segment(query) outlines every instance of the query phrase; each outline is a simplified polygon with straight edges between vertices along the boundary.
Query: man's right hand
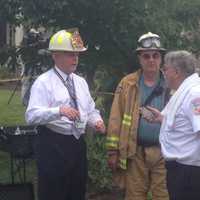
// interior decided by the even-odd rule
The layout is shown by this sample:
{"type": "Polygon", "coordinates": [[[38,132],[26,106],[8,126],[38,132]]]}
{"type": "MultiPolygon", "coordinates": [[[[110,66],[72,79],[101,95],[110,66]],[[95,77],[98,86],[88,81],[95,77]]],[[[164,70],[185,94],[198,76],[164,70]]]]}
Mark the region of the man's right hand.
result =
{"type": "Polygon", "coordinates": [[[152,112],[153,116],[151,119],[148,119],[146,120],[152,123],[162,123],[163,117],[163,116],[159,110],[150,106],[147,106],[148,109],[152,112]]]}
{"type": "Polygon", "coordinates": [[[60,110],[60,115],[63,116],[67,117],[68,118],[73,121],[79,118],[80,116],[80,115],[79,111],[73,108],[74,107],[61,106],[59,112],[60,110]]]}
{"type": "Polygon", "coordinates": [[[115,171],[117,169],[118,157],[118,152],[116,151],[108,151],[107,155],[108,153],[108,158],[107,162],[109,167],[110,167],[112,171],[115,171]]]}

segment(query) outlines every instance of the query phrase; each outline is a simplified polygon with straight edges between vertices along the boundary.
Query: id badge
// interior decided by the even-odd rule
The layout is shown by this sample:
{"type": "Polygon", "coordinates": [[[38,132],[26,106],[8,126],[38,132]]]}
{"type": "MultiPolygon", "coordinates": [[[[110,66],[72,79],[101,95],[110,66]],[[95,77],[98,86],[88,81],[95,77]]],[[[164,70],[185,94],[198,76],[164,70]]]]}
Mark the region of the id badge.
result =
{"type": "Polygon", "coordinates": [[[84,129],[85,127],[85,121],[80,120],[76,120],[75,123],[75,127],[78,129],[84,129]]]}

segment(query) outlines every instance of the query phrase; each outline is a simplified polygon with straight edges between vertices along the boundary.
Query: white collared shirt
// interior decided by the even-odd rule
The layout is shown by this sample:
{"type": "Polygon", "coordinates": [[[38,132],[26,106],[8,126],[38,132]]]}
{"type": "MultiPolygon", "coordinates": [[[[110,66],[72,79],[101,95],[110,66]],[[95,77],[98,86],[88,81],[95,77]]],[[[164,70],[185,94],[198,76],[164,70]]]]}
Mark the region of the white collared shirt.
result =
{"type": "MultiPolygon", "coordinates": [[[[74,122],[63,116],[61,118],[59,111],[60,106],[64,105],[66,106],[70,106],[70,96],[67,89],[63,83],[52,68],[50,70],[39,76],[34,83],[31,89],[31,93],[29,103],[25,115],[26,120],[28,124],[41,125],[45,125],[52,130],[62,134],[70,135],[73,134],[77,139],[81,136],[75,132],[73,128],[74,122]]],[[[95,104],[90,94],[89,90],[88,85],[84,78],[83,78],[73,73],[69,77],[73,79],[75,88],[78,107],[80,114],[80,118],[85,121],[85,124],[89,124],[90,126],[94,126],[97,120],[102,120],[98,110],[95,109],[95,104]]],[[[68,76],[57,67],[56,69],[65,81],[68,76]]],[[[84,133],[84,128],[80,133],[84,133]]]]}
{"type": "MultiPolygon", "coordinates": [[[[160,132],[160,139],[162,154],[166,160],[174,160],[178,162],[183,164],[196,166],[200,166],[200,84],[199,86],[194,87],[189,91],[175,115],[174,123],[171,127],[167,126],[165,130],[160,132]]],[[[165,121],[165,116],[164,119],[165,121]]]]}

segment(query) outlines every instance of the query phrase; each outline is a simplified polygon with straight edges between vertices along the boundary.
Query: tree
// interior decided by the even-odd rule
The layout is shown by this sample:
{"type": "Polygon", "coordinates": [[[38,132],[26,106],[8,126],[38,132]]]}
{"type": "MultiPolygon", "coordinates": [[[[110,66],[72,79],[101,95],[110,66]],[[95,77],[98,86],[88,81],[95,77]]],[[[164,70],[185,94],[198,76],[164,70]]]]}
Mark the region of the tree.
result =
{"type": "Polygon", "coordinates": [[[184,48],[194,51],[198,51],[199,40],[194,32],[199,31],[199,19],[200,15],[199,11],[200,5],[200,1],[196,0],[187,1],[187,0],[122,0],[94,0],[90,1],[86,0],[44,0],[15,0],[9,1],[1,0],[1,15],[10,22],[16,24],[21,22],[26,26],[37,26],[41,25],[47,28],[52,28],[55,30],[73,27],[79,27],[81,34],[88,46],[88,51],[82,59],[80,70],[87,73],[88,79],[92,80],[97,70],[105,69],[113,75],[108,88],[113,90],[114,86],[123,75],[136,69],[138,65],[134,50],[137,45],[137,40],[140,35],[146,32],[151,31],[160,35],[163,42],[163,46],[170,50],[184,48]],[[189,36],[192,31],[191,38],[189,36]]]}

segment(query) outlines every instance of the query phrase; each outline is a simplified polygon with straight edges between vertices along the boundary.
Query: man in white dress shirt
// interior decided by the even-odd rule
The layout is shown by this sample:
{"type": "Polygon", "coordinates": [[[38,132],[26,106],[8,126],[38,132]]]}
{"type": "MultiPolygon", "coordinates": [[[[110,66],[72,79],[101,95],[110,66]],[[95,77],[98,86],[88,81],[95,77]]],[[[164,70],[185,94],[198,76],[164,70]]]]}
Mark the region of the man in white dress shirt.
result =
{"type": "Polygon", "coordinates": [[[200,80],[199,76],[195,71],[197,64],[197,62],[193,55],[186,51],[176,51],[167,53],[164,60],[164,66],[163,70],[169,87],[175,91],[169,102],[161,113],[157,110],[152,108],[148,108],[155,114],[153,118],[147,119],[153,122],[162,122],[160,133],[160,140],[162,153],[166,161],[167,175],[167,185],[170,197],[170,200],[200,200],[200,80]]]}
{"type": "Polygon", "coordinates": [[[55,64],[54,68],[39,76],[32,86],[30,98],[25,117],[28,124],[38,125],[38,138],[36,146],[36,155],[38,170],[38,192],[39,200],[84,200],[85,196],[87,176],[87,168],[86,147],[83,135],[87,124],[99,132],[104,133],[105,129],[104,123],[99,113],[95,108],[95,104],[90,94],[88,86],[84,79],[74,73],[78,64],[79,53],[86,51],[81,38],[77,29],[73,30],[61,30],[52,36],[49,45],[49,49],[52,53],[52,57],[55,64]]]}

